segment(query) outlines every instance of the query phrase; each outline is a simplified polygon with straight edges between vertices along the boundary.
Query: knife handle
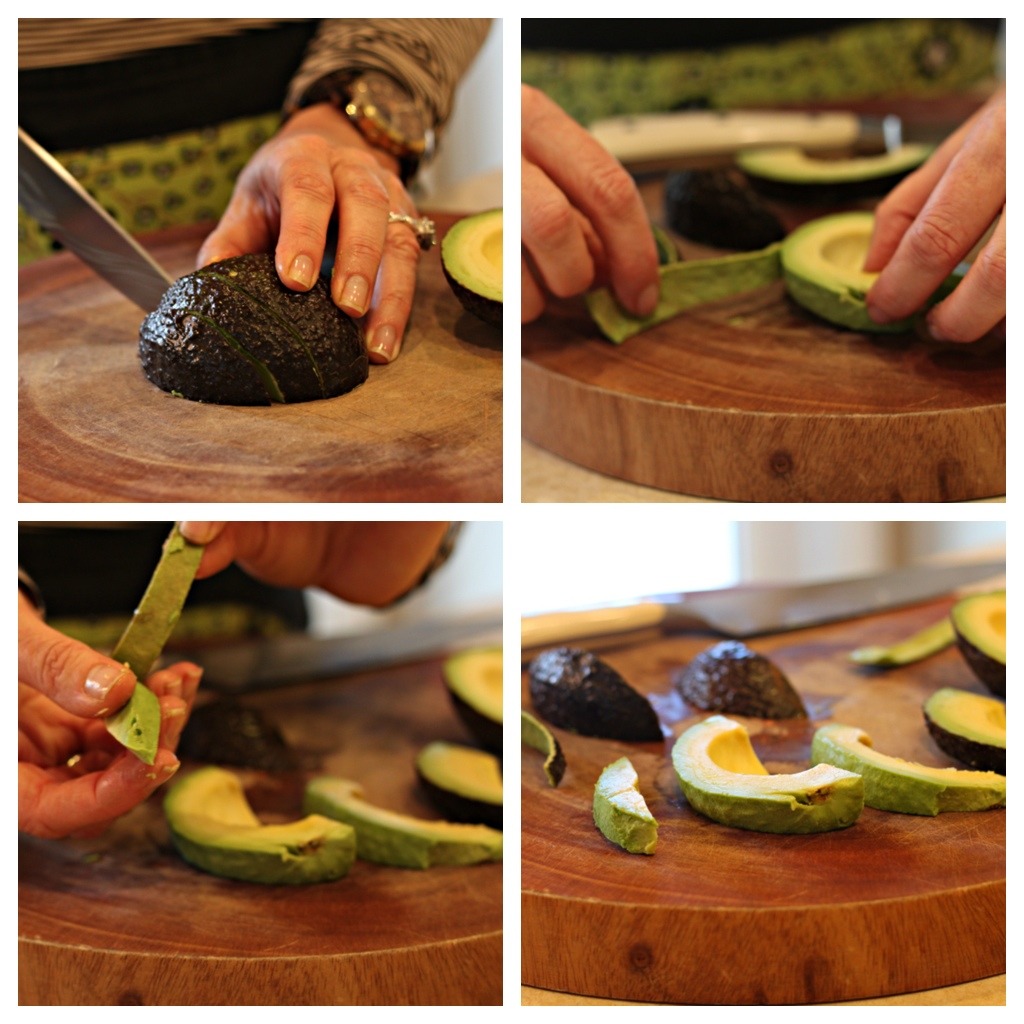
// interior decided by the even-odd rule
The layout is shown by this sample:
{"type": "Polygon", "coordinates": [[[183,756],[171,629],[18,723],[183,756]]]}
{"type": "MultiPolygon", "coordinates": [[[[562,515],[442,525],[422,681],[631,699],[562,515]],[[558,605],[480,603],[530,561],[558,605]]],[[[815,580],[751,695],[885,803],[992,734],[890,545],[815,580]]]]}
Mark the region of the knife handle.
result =
{"type": "Polygon", "coordinates": [[[554,612],[524,618],[521,623],[521,645],[527,649],[545,647],[602,636],[661,626],[666,616],[666,608],[662,605],[650,601],[631,605],[566,612],[554,612]]]}

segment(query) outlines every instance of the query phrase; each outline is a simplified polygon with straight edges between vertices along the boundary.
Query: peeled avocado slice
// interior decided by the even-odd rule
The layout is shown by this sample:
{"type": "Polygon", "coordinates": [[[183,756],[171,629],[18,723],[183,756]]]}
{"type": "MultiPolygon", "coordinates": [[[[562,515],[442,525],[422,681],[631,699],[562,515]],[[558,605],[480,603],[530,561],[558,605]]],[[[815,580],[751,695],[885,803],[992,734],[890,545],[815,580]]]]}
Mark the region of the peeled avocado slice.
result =
{"type": "Polygon", "coordinates": [[[422,820],[408,815],[376,807],[365,800],[362,788],[351,780],[319,776],[307,783],[303,805],[308,813],[319,813],[352,826],[356,830],[357,856],[361,859],[388,865],[422,869],[439,865],[465,865],[502,860],[502,833],[484,825],[422,820]]]}
{"type": "Polygon", "coordinates": [[[847,827],[856,821],[864,804],[864,787],[859,775],[841,768],[819,764],[802,773],[771,776],[755,754],[747,730],[741,724],[717,714],[685,730],[672,749],[672,763],[684,795],[695,810],[721,824],[768,833],[815,833],[847,827]]]}
{"type": "Polygon", "coordinates": [[[941,812],[981,810],[1005,806],[1006,778],[993,772],[930,767],[874,751],[869,735],[859,728],[836,723],[818,728],[812,741],[811,760],[818,766],[829,765],[858,773],[864,780],[864,804],[880,810],[934,816],[941,812]]]}
{"type": "Polygon", "coordinates": [[[502,724],[503,720],[503,652],[500,646],[469,648],[448,658],[442,665],[442,676],[458,714],[467,728],[482,745],[494,753],[501,754],[503,742],[502,724]]]}
{"type": "Polygon", "coordinates": [[[990,691],[998,696],[1005,696],[1006,658],[1006,597],[1005,590],[984,594],[975,595],[961,599],[955,605],[950,613],[959,649],[975,675],[990,691]]]}
{"type": "Polygon", "coordinates": [[[544,771],[549,783],[553,787],[557,787],[563,778],[566,767],[565,756],[558,741],[546,726],[527,711],[521,710],[521,729],[522,743],[545,754],[544,771]]]}
{"type": "Polygon", "coordinates": [[[629,758],[623,757],[603,769],[594,789],[593,802],[594,823],[605,837],[628,852],[652,855],[657,842],[658,825],[639,790],[638,776],[629,758]]]}
{"type": "Polygon", "coordinates": [[[448,231],[441,243],[442,266],[447,281],[464,308],[489,324],[500,329],[502,325],[503,295],[503,210],[495,209],[466,217],[456,222],[448,231]]]}
{"type": "Polygon", "coordinates": [[[1000,700],[956,688],[945,687],[932,694],[924,704],[923,710],[927,728],[938,746],[950,756],[974,769],[1006,775],[1006,708],[1000,700]]]}
{"type": "Polygon", "coordinates": [[[497,829],[502,828],[503,790],[500,762],[493,754],[460,744],[436,741],[423,748],[417,756],[415,765],[421,784],[441,812],[454,821],[485,824],[497,829]]]}
{"type": "Polygon", "coordinates": [[[210,765],[176,780],[165,797],[164,809],[174,846],[185,860],[201,870],[232,879],[269,884],[301,884],[336,880],[347,874],[356,857],[355,831],[348,825],[314,814],[289,824],[263,824],[248,805],[239,777],[228,771],[210,765]]]}
{"type": "Polygon", "coordinates": [[[886,646],[874,645],[857,648],[849,654],[850,659],[858,664],[882,668],[902,666],[919,661],[938,653],[955,643],[955,634],[951,619],[947,617],[902,640],[886,646]]]}

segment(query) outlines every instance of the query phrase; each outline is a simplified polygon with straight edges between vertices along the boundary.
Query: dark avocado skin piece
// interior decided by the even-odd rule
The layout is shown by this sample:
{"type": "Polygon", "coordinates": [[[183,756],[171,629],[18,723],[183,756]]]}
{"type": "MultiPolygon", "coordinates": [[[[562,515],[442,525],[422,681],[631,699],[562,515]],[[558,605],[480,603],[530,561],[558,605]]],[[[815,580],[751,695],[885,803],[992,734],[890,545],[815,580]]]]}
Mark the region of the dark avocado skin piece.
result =
{"type": "Polygon", "coordinates": [[[271,254],[251,254],[220,261],[181,278],[168,289],[156,310],[145,318],[140,329],[139,355],[147,378],[162,389],[195,401],[233,405],[258,405],[276,402],[299,402],[332,397],[348,391],[367,380],[368,359],[358,325],[332,303],[328,284],[320,279],[309,292],[292,292],[279,281],[271,254]]]}
{"type": "Polygon", "coordinates": [[[628,684],[616,670],[591,652],[579,649],[564,647],[541,652],[529,665],[529,684],[532,703],[539,714],[550,723],[582,735],[637,742],[658,741],[664,737],[656,713],[648,701],[628,684]]]}
{"type": "Polygon", "coordinates": [[[956,639],[957,646],[968,665],[979,680],[996,696],[1005,697],[1006,687],[1005,688],[1006,667],[987,655],[978,648],[965,636],[957,630],[956,639]]]}
{"type": "Polygon", "coordinates": [[[672,675],[674,684],[687,704],[703,709],[760,718],[779,719],[808,717],[803,702],[786,677],[774,664],[739,641],[727,640],[719,643],[697,655],[689,664],[672,675]]]}
{"type": "Polygon", "coordinates": [[[180,757],[205,763],[253,768],[273,773],[294,771],[299,767],[299,757],[290,749],[280,731],[259,711],[231,698],[218,698],[194,708],[182,733],[177,750],[180,757]]]}

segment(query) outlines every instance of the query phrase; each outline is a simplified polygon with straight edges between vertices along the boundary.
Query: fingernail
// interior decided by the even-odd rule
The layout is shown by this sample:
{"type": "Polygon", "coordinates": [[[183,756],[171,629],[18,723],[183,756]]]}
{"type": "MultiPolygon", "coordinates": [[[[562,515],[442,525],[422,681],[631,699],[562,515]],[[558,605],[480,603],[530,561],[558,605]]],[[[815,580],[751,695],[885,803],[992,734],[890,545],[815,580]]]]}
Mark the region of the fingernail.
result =
{"type": "Polygon", "coordinates": [[[643,291],[637,300],[636,309],[640,316],[647,316],[652,315],[657,306],[660,295],[660,289],[658,285],[651,285],[643,291]]]}
{"type": "Polygon", "coordinates": [[[84,691],[88,697],[97,700],[105,699],[115,684],[123,677],[130,674],[130,670],[125,666],[105,665],[97,665],[88,673],[84,685],[84,691]]]}
{"type": "Polygon", "coordinates": [[[308,289],[314,284],[315,276],[313,261],[308,255],[300,254],[293,260],[289,269],[289,273],[293,280],[304,288],[308,289]]]}
{"type": "Polygon", "coordinates": [[[183,521],[180,525],[180,531],[187,540],[194,544],[207,544],[214,538],[217,527],[222,524],[212,522],[190,521],[183,521]]]}
{"type": "Polygon", "coordinates": [[[398,348],[397,332],[392,325],[386,324],[376,328],[367,344],[368,351],[379,355],[389,362],[393,360],[397,354],[398,348]]]}
{"type": "Polygon", "coordinates": [[[160,771],[166,776],[172,775],[177,771],[180,766],[180,762],[175,758],[174,762],[162,765],[160,771]]]}
{"type": "Polygon", "coordinates": [[[895,318],[877,306],[871,303],[867,303],[866,307],[869,317],[876,323],[882,325],[893,322],[895,318]]]}
{"type": "Polygon", "coordinates": [[[925,317],[925,327],[930,339],[939,342],[950,342],[951,340],[944,330],[940,327],[936,326],[931,315],[925,317]]]}
{"type": "Polygon", "coordinates": [[[346,280],[340,299],[337,304],[359,316],[364,314],[367,307],[369,292],[369,285],[366,279],[359,275],[352,275],[346,280]]]}

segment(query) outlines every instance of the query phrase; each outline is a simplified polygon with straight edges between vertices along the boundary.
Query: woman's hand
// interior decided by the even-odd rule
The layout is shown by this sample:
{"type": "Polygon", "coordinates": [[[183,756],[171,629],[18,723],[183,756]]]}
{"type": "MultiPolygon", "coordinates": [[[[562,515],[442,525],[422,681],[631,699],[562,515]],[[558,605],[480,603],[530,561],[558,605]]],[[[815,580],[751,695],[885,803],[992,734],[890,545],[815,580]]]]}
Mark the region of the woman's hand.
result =
{"type": "Polygon", "coordinates": [[[397,357],[412,307],[420,248],[415,234],[405,224],[388,224],[389,211],[417,216],[415,205],[400,181],[397,161],[389,154],[370,147],[346,116],[331,104],[321,103],[299,110],[255,154],[240,174],[226,212],[199,252],[198,266],[237,255],[274,250],[278,275],[287,288],[309,291],[319,275],[331,219],[338,217],[338,243],[330,289],[335,304],[353,317],[367,316],[365,330],[370,361],[386,363],[397,357]]]}
{"type": "Polygon", "coordinates": [[[522,322],[534,321],[544,311],[546,294],[565,298],[580,294],[599,284],[609,284],[620,304],[639,317],[653,313],[659,296],[658,259],[649,220],[633,179],[615,158],[543,93],[523,84],[522,93],[522,322]]]}
{"type": "Polygon", "coordinates": [[[879,323],[888,323],[916,312],[992,227],[991,236],[985,241],[964,278],[951,295],[931,309],[926,318],[929,331],[937,341],[974,342],[1005,319],[1006,299],[1006,93],[1001,91],[944,142],[921,168],[905,179],[879,205],[865,270],[882,272],[867,296],[868,313],[879,323]]]}

